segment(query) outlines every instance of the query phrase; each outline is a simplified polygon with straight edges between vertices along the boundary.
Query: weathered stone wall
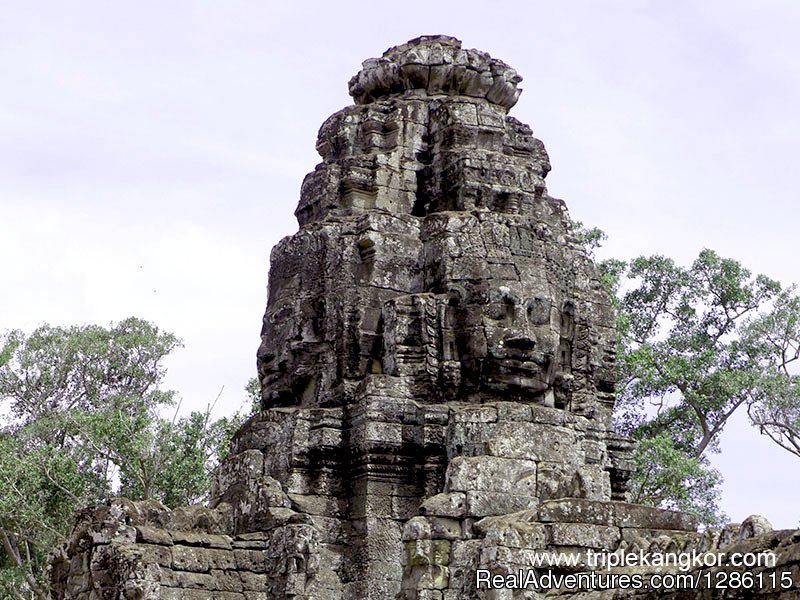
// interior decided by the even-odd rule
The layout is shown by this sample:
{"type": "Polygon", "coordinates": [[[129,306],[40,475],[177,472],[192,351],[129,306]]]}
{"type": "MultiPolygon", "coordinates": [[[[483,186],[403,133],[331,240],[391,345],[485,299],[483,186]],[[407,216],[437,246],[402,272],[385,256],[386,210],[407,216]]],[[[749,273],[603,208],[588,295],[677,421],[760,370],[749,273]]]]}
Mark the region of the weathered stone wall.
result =
{"type": "Polygon", "coordinates": [[[274,542],[265,534],[233,535],[230,510],[195,507],[171,511],[156,502],[133,503],[120,498],[108,506],[85,511],[80,517],[69,543],[54,554],[51,566],[51,577],[56,599],[160,599],[179,600],[217,598],[227,600],[251,600],[279,596],[265,595],[276,575],[276,565],[269,563],[267,550],[274,542]]]}
{"type": "MultiPolygon", "coordinates": [[[[719,564],[708,567],[696,567],[683,570],[676,567],[631,567],[610,569],[604,573],[615,575],[642,574],[646,589],[574,589],[550,590],[546,597],[561,600],[657,600],[797,600],[800,596],[800,531],[794,530],[771,531],[768,524],[760,517],[750,517],[742,525],[730,525],[721,530],[712,529],[699,536],[688,536],[676,539],[656,539],[650,547],[651,552],[661,553],[681,551],[707,553],[720,557],[719,564]],[[663,579],[654,585],[653,578],[674,576],[681,573],[692,578],[694,585],[680,584],[673,589],[663,588],[663,579]],[[774,555],[774,565],[741,566],[741,556],[755,556],[774,555]]],[[[540,597],[546,594],[535,593],[518,597],[540,597]]]]}
{"type": "MultiPolygon", "coordinates": [[[[445,510],[423,507],[423,514],[408,521],[404,533],[402,598],[452,599],[553,598],[560,600],[604,600],[668,598],[674,600],[758,599],[797,599],[797,582],[800,577],[800,531],[772,531],[764,519],[752,518],[739,525],[697,533],[693,519],[687,515],[623,503],[562,499],[543,502],[535,509],[469,521],[452,517],[464,512],[457,502],[445,510]],[[715,582],[717,589],[644,590],[622,589],[561,589],[493,590],[476,583],[476,572],[482,568],[494,575],[508,576],[535,568],[535,553],[554,552],[579,555],[576,566],[553,569],[557,574],[595,572],[604,576],[641,573],[646,583],[653,574],[677,573],[679,569],[650,567],[605,569],[587,564],[585,552],[641,552],[655,554],[682,552],[725,552],[722,566],[688,570],[702,582],[715,582]],[[729,564],[733,554],[754,556],[764,552],[776,553],[775,565],[746,568],[729,564]]],[[[294,597],[337,598],[342,591],[319,571],[321,547],[305,517],[287,509],[272,508],[284,526],[265,523],[265,532],[233,534],[233,513],[226,503],[215,509],[193,507],[171,511],[155,502],[130,502],[120,498],[106,507],[83,511],[70,542],[53,555],[51,578],[57,599],[190,599],[257,600],[294,597]]],[[[551,569],[537,568],[540,577],[551,569]]]]}
{"type": "Polygon", "coordinates": [[[502,574],[531,566],[537,552],[554,551],[583,556],[589,551],[618,552],[633,548],[687,548],[709,543],[689,515],[626,504],[632,442],[613,431],[615,337],[613,308],[592,263],[574,238],[565,205],[548,194],[544,182],[551,165],[544,147],[528,126],[507,115],[519,95],[520,77],[506,64],[444,35],[415,39],[367,62],[349,84],[355,103],[333,115],[321,126],[317,147],[323,161],[304,179],[296,215],[301,229],[274,247],[257,369],[263,389],[262,408],[235,436],[232,452],[219,471],[210,507],[176,511],[121,502],[87,513],[54,565],[53,579],[59,598],[263,598],[440,600],[538,597],[537,593],[477,589],[476,569],[502,574]]]}

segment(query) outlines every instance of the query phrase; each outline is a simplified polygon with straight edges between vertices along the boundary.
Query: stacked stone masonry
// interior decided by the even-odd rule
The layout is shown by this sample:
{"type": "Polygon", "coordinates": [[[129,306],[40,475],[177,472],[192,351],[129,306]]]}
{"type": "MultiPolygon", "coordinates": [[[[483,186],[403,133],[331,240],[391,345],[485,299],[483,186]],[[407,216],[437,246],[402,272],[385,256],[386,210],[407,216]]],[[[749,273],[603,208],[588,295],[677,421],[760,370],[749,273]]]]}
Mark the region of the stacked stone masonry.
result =
{"type": "MultiPolygon", "coordinates": [[[[425,36],[368,60],[349,85],[356,104],[337,112],[322,125],[316,146],[323,160],[304,180],[296,215],[301,229],[272,250],[268,300],[257,361],[263,391],[262,408],[235,436],[232,454],[220,467],[210,507],[170,511],[156,505],[120,502],[85,512],[68,544],[54,556],[52,576],[57,598],[170,598],[384,600],[450,600],[474,598],[540,598],[545,591],[501,591],[476,588],[477,568],[501,574],[531,567],[534,553],[548,550],[580,555],[593,551],[717,548],[729,542],[773,536],[797,582],[798,534],[770,533],[761,520],[750,521],[741,529],[699,533],[692,516],[627,503],[633,443],[613,430],[615,336],[613,307],[588,256],[573,236],[565,203],[548,195],[544,182],[551,165],[543,145],[526,125],[507,115],[519,96],[521,78],[508,65],[447,36],[425,36]]],[[[633,597],[632,591],[548,591],[549,595],[579,598],[633,597]]]]}

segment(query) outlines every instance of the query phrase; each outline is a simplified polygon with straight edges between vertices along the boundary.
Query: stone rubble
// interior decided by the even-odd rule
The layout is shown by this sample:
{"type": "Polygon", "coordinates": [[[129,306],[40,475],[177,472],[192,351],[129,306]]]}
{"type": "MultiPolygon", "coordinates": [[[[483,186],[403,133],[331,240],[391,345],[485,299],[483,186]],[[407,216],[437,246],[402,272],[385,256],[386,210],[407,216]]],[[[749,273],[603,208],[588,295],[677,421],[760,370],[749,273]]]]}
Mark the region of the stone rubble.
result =
{"type": "MultiPolygon", "coordinates": [[[[778,538],[797,583],[800,535],[776,532],[763,520],[751,519],[738,529],[699,533],[691,515],[626,503],[633,443],[613,430],[615,336],[613,308],[593,264],[574,237],[564,203],[548,195],[544,181],[551,165],[543,145],[526,125],[507,115],[519,96],[521,78],[508,65],[446,36],[423,36],[367,61],[348,87],[356,103],[334,114],[322,125],[316,146],[323,160],[304,180],[296,215],[301,229],[274,247],[257,369],[263,386],[262,408],[235,436],[231,456],[221,465],[210,505],[170,511],[156,504],[122,501],[84,512],[69,542],[54,555],[51,574],[57,599],[148,598],[439,600],[542,597],[542,593],[476,589],[476,569],[504,574],[531,567],[536,552],[553,551],[579,555],[578,570],[585,568],[586,551],[718,549],[727,543],[778,538]]],[[[555,595],[578,598],[633,597],[632,593],[588,591],[555,595]]]]}

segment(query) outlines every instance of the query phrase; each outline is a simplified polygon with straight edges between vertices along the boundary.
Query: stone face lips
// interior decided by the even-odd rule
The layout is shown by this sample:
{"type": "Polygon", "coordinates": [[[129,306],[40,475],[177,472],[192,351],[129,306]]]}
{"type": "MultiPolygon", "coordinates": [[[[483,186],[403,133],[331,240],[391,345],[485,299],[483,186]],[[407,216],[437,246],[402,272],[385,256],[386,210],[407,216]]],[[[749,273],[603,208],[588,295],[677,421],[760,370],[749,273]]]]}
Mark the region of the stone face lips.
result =
{"type": "MultiPolygon", "coordinates": [[[[551,167],[543,145],[526,125],[506,115],[519,93],[519,76],[504,63],[446,36],[425,36],[389,50],[379,59],[370,59],[349,84],[356,103],[331,116],[321,127],[316,146],[323,160],[304,180],[296,215],[301,229],[272,249],[268,299],[257,358],[263,406],[235,435],[231,454],[219,469],[210,507],[171,512],[145,505],[90,512],[53,565],[56,598],[106,598],[111,590],[131,590],[125,598],[180,598],[365,600],[495,598],[475,585],[476,568],[502,574],[530,567],[538,551],[578,552],[665,548],[716,548],[732,534],[696,534],[694,520],[684,514],[626,504],[633,443],[613,431],[615,336],[612,304],[583,248],[574,239],[564,203],[548,195],[544,180],[551,167]],[[149,510],[153,518],[133,517],[149,510]]],[[[765,532],[769,525],[751,520],[742,536],[765,532]]]]}

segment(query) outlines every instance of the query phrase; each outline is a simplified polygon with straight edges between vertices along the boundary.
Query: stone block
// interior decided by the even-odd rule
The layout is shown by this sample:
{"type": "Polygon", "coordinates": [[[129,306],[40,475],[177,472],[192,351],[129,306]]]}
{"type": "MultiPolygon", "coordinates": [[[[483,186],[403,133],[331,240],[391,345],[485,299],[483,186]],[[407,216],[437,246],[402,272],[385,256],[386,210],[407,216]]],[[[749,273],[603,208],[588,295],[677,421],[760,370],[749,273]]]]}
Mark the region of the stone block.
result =
{"type": "Polygon", "coordinates": [[[426,589],[424,588],[417,591],[415,600],[443,600],[443,592],[438,589],[426,589]]]}
{"type": "Polygon", "coordinates": [[[333,517],[337,517],[341,515],[341,509],[342,499],[328,496],[318,495],[310,495],[289,493],[287,495],[291,502],[293,510],[311,515],[315,515],[333,517]]]}
{"type": "Polygon", "coordinates": [[[686,531],[632,528],[621,528],[621,547],[627,551],[634,552],[641,550],[645,552],[661,552],[665,551],[676,552],[699,550],[698,545],[701,537],[699,533],[686,531]]]}
{"type": "Polygon", "coordinates": [[[172,555],[170,547],[152,544],[138,543],[134,545],[124,545],[116,546],[112,545],[109,552],[93,553],[92,557],[91,568],[94,570],[98,568],[107,568],[109,559],[114,556],[114,552],[124,555],[130,553],[131,558],[135,558],[143,564],[155,565],[168,568],[172,565],[172,555]]]}
{"type": "Polygon", "coordinates": [[[136,542],[139,543],[155,544],[159,545],[170,546],[173,544],[172,538],[169,531],[162,529],[145,525],[136,526],[136,542]]]}
{"type": "Polygon", "coordinates": [[[450,564],[451,556],[451,542],[447,540],[439,540],[422,539],[418,540],[412,540],[405,543],[406,554],[404,564],[406,568],[419,566],[436,565],[446,566],[450,564]]]}
{"type": "Polygon", "coordinates": [[[578,444],[578,437],[575,431],[566,427],[544,425],[536,423],[510,422],[497,425],[492,431],[492,435],[487,444],[487,454],[497,457],[538,461],[546,461],[579,464],[584,460],[578,444]]]}
{"type": "Polygon", "coordinates": [[[570,492],[573,488],[573,481],[577,472],[578,466],[574,464],[542,461],[537,463],[537,470],[536,495],[540,501],[569,497],[570,492]]]}
{"type": "Polygon", "coordinates": [[[228,503],[216,501],[214,508],[198,505],[186,507],[179,507],[172,510],[169,516],[169,529],[180,531],[194,531],[198,533],[205,533],[215,535],[230,535],[232,531],[232,508],[228,503]]]}
{"type": "Polygon", "coordinates": [[[466,493],[466,514],[475,517],[483,517],[491,515],[501,515],[536,508],[538,501],[535,496],[529,496],[500,492],[488,492],[477,491],[466,493]]]}
{"type": "MultiPolygon", "coordinates": [[[[189,592],[196,590],[202,590],[206,592],[216,590],[216,579],[208,573],[204,573],[189,571],[175,571],[175,581],[176,587],[180,587],[184,588],[184,597],[189,596],[189,592]]],[[[198,594],[192,597],[197,598],[198,594]]]]}
{"type": "Polygon", "coordinates": [[[610,501],[605,502],[577,499],[562,499],[543,502],[539,508],[539,519],[543,522],[557,522],[586,523],[627,528],[659,529],[689,531],[697,531],[697,518],[689,514],[622,502],[610,501]]]}
{"type": "Polygon", "coordinates": [[[343,587],[339,576],[332,570],[325,569],[320,571],[312,578],[306,582],[305,593],[310,598],[341,598],[343,587]]]}
{"type": "Polygon", "coordinates": [[[453,519],[440,517],[418,516],[411,519],[405,524],[402,535],[403,541],[419,540],[424,539],[437,539],[454,540],[461,539],[462,535],[462,531],[460,521],[453,519]]]}
{"type": "Polygon", "coordinates": [[[216,590],[215,595],[223,599],[227,593],[228,596],[235,595],[239,595],[244,589],[241,578],[238,572],[234,570],[230,571],[217,569],[212,569],[210,573],[215,580],[216,590]]]}
{"type": "Polygon", "coordinates": [[[239,570],[237,572],[242,583],[243,590],[246,592],[260,592],[266,589],[268,580],[271,576],[264,573],[256,573],[249,571],[239,570]]]}
{"type": "Polygon", "coordinates": [[[235,558],[232,550],[226,550],[214,548],[208,549],[206,554],[209,566],[213,570],[232,570],[236,568],[235,558]]]}
{"type": "Polygon", "coordinates": [[[233,551],[236,568],[240,570],[249,571],[256,573],[264,573],[267,571],[268,561],[264,551],[241,549],[235,549],[233,551]]]}
{"type": "Polygon", "coordinates": [[[477,491],[500,492],[507,492],[512,494],[527,493],[532,492],[527,484],[520,485],[520,481],[526,478],[535,477],[536,469],[536,463],[530,460],[500,458],[493,456],[478,456],[474,457],[454,457],[448,465],[446,476],[445,491],[468,492],[477,491]]]}
{"type": "Polygon", "coordinates": [[[419,510],[421,514],[426,515],[458,518],[464,516],[467,510],[465,493],[461,492],[450,492],[435,495],[429,498],[422,503],[419,510]]]}
{"type": "Polygon", "coordinates": [[[498,417],[498,421],[502,422],[509,421],[518,421],[527,422],[531,421],[531,406],[526,404],[511,402],[498,402],[496,406],[498,417]]]}
{"type": "Polygon", "coordinates": [[[545,525],[548,545],[557,546],[582,547],[603,550],[612,550],[616,548],[621,538],[620,529],[612,526],[595,525],[579,522],[575,523],[549,523],[545,525]]]}
{"type": "Polygon", "coordinates": [[[497,409],[493,406],[477,406],[475,407],[462,407],[453,410],[452,419],[454,423],[492,423],[497,421],[497,409]]]}
{"type": "Polygon", "coordinates": [[[171,551],[172,559],[172,568],[178,571],[186,571],[202,573],[210,571],[209,559],[209,555],[206,549],[199,547],[177,545],[172,547],[171,551]]]}
{"type": "MultiPolygon", "coordinates": [[[[515,519],[513,514],[498,518],[495,522],[484,523],[482,527],[485,531],[484,538],[486,544],[518,548],[539,549],[545,547],[548,541],[545,526],[539,523],[531,523],[523,518],[515,519]]],[[[489,521],[490,518],[483,521],[489,521]]]]}
{"type": "Polygon", "coordinates": [[[528,568],[536,566],[537,557],[539,551],[528,548],[511,547],[490,545],[484,545],[481,550],[479,563],[482,568],[488,568],[495,571],[509,566],[518,566],[524,568],[528,568]]]}
{"type": "Polygon", "coordinates": [[[198,546],[210,548],[216,548],[228,550],[232,549],[232,539],[228,536],[209,534],[200,532],[180,531],[174,531],[171,535],[172,539],[175,544],[179,544],[191,546],[198,546]]]}
{"type": "Polygon", "coordinates": [[[309,520],[315,529],[320,532],[320,542],[325,544],[334,545],[342,543],[344,536],[343,522],[337,518],[313,515],[309,515],[309,520]]]}

